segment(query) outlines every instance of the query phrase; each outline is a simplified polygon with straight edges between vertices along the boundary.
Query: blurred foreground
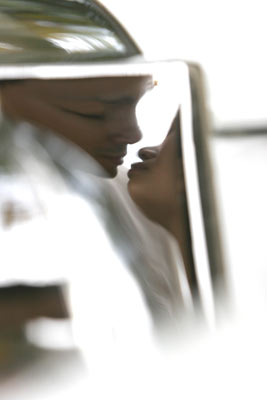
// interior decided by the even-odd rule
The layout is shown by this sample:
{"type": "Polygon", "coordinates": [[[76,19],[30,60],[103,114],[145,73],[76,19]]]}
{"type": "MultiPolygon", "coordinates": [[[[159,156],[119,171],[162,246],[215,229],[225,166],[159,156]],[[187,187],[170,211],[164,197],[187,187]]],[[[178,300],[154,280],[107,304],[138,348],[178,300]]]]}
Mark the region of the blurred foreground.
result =
{"type": "MultiPolygon", "coordinates": [[[[67,320],[44,319],[28,322],[24,328],[14,326],[1,332],[1,399],[74,399],[72,397],[102,399],[109,398],[124,399],[149,398],[160,399],[164,398],[175,399],[179,396],[184,399],[226,399],[246,398],[266,399],[267,392],[263,363],[266,357],[266,337],[267,329],[266,312],[267,292],[265,231],[267,226],[265,206],[266,202],[265,178],[267,170],[265,151],[267,140],[264,136],[231,139],[217,138],[213,140],[216,179],[223,226],[232,307],[221,306],[221,316],[215,329],[209,329],[200,322],[182,327],[178,339],[163,348],[141,332],[131,331],[140,317],[131,325],[129,318],[125,328],[129,338],[110,346],[105,342],[99,346],[104,337],[102,332],[97,338],[97,332],[93,339],[101,342],[86,344],[86,329],[77,333],[80,337],[79,346],[72,336],[73,328],[67,320]]],[[[95,302],[94,307],[100,306],[99,319],[106,305],[95,302]]],[[[87,303],[80,311],[86,316],[87,303]]],[[[103,321],[102,327],[105,332],[107,321],[103,321]]],[[[132,286],[133,294],[136,289],[132,286]]]]}

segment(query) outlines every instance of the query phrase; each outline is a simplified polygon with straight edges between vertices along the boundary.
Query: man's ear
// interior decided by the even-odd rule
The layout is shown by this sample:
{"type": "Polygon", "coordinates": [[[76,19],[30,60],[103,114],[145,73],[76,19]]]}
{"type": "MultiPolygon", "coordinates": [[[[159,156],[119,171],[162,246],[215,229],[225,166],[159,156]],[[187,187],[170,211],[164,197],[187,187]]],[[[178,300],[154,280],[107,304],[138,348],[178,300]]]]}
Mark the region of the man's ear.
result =
{"type": "Polygon", "coordinates": [[[24,119],[23,116],[24,113],[28,108],[26,99],[21,82],[15,82],[8,83],[10,82],[3,82],[0,87],[1,101],[1,105],[3,113],[9,117],[15,119],[24,119]]]}
{"type": "Polygon", "coordinates": [[[44,119],[49,118],[51,112],[50,107],[48,111],[46,106],[38,96],[38,95],[28,89],[24,82],[25,81],[16,81],[18,82],[4,83],[1,87],[1,105],[3,113],[12,119],[30,122],[39,124],[44,119]]]}

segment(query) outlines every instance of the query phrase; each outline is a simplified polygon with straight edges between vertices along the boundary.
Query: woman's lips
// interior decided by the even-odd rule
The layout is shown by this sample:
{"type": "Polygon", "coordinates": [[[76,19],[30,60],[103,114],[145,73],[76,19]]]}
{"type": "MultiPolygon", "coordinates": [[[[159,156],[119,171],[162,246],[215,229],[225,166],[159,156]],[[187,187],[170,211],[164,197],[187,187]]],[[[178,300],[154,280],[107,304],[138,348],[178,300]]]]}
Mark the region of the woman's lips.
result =
{"type": "Polygon", "coordinates": [[[148,169],[148,167],[146,163],[144,162],[140,162],[132,164],[130,169],[127,174],[130,179],[134,174],[148,169]]]}

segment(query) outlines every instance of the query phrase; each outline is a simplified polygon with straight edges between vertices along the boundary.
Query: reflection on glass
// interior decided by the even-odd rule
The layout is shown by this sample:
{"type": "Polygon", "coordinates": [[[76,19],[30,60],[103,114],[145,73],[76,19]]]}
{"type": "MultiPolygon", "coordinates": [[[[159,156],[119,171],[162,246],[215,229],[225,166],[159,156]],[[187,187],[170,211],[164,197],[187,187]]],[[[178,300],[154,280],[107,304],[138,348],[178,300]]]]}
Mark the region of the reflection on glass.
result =
{"type": "Polygon", "coordinates": [[[27,0],[20,1],[8,0],[0,0],[0,57],[1,63],[39,62],[60,61],[67,60],[68,56],[72,56],[71,61],[75,61],[75,57],[81,57],[85,60],[109,58],[119,58],[136,54],[140,51],[134,46],[123,30],[100,5],[93,2],[78,2],[74,1],[46,2],[27,0]]]}

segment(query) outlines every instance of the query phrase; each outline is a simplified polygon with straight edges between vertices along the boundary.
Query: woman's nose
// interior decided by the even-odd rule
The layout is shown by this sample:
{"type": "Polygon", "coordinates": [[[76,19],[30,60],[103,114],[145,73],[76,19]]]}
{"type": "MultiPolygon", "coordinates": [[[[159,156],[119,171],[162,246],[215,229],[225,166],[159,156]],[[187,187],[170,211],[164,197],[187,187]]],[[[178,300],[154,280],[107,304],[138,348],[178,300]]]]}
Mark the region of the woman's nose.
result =
{"type": "Polygon", "coordinates": [[[138,151],[138,155],[143,161],[155,158],[158,155],[159,151],[159,147],[161,146],[154,146],[152,147],[146,147],[142,148],[138,151]]]}

